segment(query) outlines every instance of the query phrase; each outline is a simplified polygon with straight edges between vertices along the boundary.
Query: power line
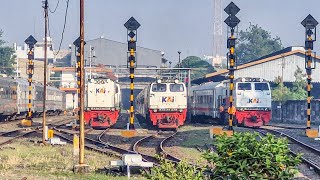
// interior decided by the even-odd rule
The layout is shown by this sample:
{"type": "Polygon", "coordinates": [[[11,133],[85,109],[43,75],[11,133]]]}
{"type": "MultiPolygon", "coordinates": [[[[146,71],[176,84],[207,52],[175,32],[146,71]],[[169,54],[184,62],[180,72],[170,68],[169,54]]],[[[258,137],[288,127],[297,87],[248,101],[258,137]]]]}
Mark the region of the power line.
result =
{"type": "Polygon", "coordinates": [[[59,5],[60,0],[58,0],[58,1],[54,10],[53,12],[50,8],[50,5],[49,8],[50,13],[55,13],[57,9],[57,8],[59,5]]]}
{"type": "MultiPolygon", "coordinates": [[[[64,34],[67,20],[68,9],[69,5],[69,0],[67,0],[67,4],[64,18],[64,22],[63,29],[61,34],[61,38],[59,46],[57,53],[54,54],[55,56],[60,52],[62,43],[64,38],[64,34]]],[[[49,33],[50,35],[50,31],[49,29],[49,33]]]]}

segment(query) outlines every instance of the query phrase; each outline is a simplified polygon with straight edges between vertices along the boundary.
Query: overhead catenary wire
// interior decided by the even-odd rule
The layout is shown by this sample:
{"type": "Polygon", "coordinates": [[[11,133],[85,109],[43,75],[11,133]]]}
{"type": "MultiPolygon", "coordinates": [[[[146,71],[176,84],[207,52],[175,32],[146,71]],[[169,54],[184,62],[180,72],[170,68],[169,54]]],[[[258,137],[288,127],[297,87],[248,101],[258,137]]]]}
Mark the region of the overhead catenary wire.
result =
{"type": "Polygon", "coordinates": [[[50,6],[48,6],[50,13],[53,13],[51,14],[55,13],[59,5],[60,0],[58,0],[58,1],[54,10],[52,11],[50,8],[50,6]]]}
{"type": "MultiPolygon", "coordinates": [[[[61,46],[64,38],[64,34],[66,26],[68,11],[69,5],[69,1],[71,0],[67,0],[66,2],[67,4],[64,17],[64,22],[63,29],[61,35],[61,37],[58,50],[56,53],[54,53],[55,56],[58,55],[61,49],[61,46]]],[[[48,26],[49,36],[51,36],[50,31],[51,33],[50,29],[50,25],[49,16],[48,19],[48,26]]]]}

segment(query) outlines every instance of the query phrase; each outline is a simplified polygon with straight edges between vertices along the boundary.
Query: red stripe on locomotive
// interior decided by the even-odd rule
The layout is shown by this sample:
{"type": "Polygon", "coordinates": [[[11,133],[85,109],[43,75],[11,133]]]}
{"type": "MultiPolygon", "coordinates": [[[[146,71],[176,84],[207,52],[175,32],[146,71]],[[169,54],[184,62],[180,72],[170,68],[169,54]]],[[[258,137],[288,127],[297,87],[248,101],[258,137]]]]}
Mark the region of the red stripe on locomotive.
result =
{"type": "Polygon", "coordinates": [[[150,119],[153,125],[155,125],[159,128],[178,128],[178,127],[183,125],[186,119],[187,111],[187,109],[183,109],[182,112],[178,111],[174,111],[170,112],[169,111],[165,112],[155,112],[151,109],[149,109],[150,119]]]}
{"type": "Polygon", "coordinates": [[[110,110],[93,110],[89,111],[85,111],[84,114],[85,123],[91,125],[91,127],[109,127],[115,124],[119,116],[119,110],[112,111],[110,110]]]}

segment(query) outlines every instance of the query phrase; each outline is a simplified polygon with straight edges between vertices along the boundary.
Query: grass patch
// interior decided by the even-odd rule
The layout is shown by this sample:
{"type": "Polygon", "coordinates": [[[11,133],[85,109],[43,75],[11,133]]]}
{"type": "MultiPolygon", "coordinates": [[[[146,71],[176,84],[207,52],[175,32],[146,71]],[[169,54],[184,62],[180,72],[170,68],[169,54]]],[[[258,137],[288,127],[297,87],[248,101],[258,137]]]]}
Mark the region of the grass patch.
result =
{"type": "Polygon", "coordinates": [[[73,145],[59,146],[42,146],[38,144],[34,144],[31,142],[26,142],[23,138],[14,143],[6,146],[0,149],[0,179],[19,179],[26,177],[29,179],[43,179],[47,180],[48,178],[55,179],[120,179],[126,179],[126,177],[118,177],[108,176],[103,173],[99,173],[99,171],[108,165],[110,160],[114,160],[116,159],[93,151],[85,150],[85,163],[89,165],[90,173],[84,175],[74,174],[72,171],[74,164],[78,164],[78,157],[73,157],[73,145]]]}

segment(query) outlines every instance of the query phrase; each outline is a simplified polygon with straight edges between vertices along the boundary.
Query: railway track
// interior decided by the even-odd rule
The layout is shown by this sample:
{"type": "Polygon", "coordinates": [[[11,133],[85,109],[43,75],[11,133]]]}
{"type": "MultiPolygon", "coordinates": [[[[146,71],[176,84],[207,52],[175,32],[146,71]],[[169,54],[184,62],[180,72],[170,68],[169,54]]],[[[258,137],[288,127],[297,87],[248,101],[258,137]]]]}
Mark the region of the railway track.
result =
{"type": "MultiPolygon", "coordinates": [[[[41,127],[43,126],[37,126],[28,128],[23,128],[15,129],[10,131],[4,132],[1,133],[0,136],[6,138],[3,142],[0,143],[0,146],[7,144],[19,138],[25,137],[34,133],[36,133],[43,128],[41,127]]],[[[63,125],[70,121],[70,120],[63,119],[58,121],[57,121],[53,123],[49,123],[48,126],[53,127],[55,126],[58,127],[63,125]]]]}
{"type": "Polygon", "coordinates": [[[320,175],[320,150],[313,147],[301,141],[300,141],[293,137],[280,131],[273,129],[266,129],[262,128],[264,129],[257,129],[258,132],[264,135],[268,132],[279,137],[285,137],[291,142],[289,145],[291,155],[292,154],[297,157],[298,153],[302,153],[302,161],[310,167],[312,167],[315,171],[316,173],[320,175]]]}
{"type": "Polygon", "coordinates": [[[0,143],[0,146],[2,146],[11,142],[14,140],[18,139],[19,138],[24,137],[33,133],[36,133],[37,131],[38,130],[24,129],[19,129],[15,130],[2,133],[1,135],[2,137],[6,137],[7,139],[0,143]]]}
{"type": "Polygon", "coordinates": [[[158,134],[151,135],[140,139],[133,144],[132,149],[135,152],[142,155],[144,159],[144,160],[152,162],[158,164],[159,160],[154,155],[158,154],[169,160],[174,163],[177,163],[181,161],[181,160],[175,157],[164,150],[164,145],[166,141],[174,137],[177,133],[177,132],[172,133],[168,134],[161,134],[161,132],[156,133],[158,134]],[[146,146],[142,152],[141,148],[142,150],[142,145],[146,145],[146,146]]]}

